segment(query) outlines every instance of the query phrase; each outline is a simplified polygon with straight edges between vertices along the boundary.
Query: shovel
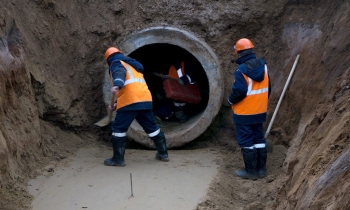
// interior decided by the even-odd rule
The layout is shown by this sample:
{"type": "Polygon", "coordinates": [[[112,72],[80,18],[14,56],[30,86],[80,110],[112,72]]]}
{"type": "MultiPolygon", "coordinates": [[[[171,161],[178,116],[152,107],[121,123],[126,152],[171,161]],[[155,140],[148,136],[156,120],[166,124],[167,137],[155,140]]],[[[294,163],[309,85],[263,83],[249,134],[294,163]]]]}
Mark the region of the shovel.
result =
{"type": "MultiPolygon", "coordinates": [[[[108,110],[108,115],[103,118],[94,124],[95,125],[101,127],[107,126],[111,122],[112,122],[115,117],[116,113],[114,110],[109,110],[111,109],[107,108],[108,110]]],[[[112,107],[114,106],[115,98],[115,94],[112,94],[111,101],[111,102],[110,106],[112,107]]]]}
{"type": "Polygon", "coordinates": [[[152,72],[153,74],[161,78],[165,79],[169,79],[178,81],[178,79],[173,78],[167,75],[161,74],[162,73],[152,72]]]}
{"type": "Polygon", "coordinates": [[[272,125],[277,113],[287,88],[291,79],[297,64],[299,59],[300,55],[298,54],[294,63],[291,71],[288,78],[281,95],[279,99],[278,103],[272,117],[267,130],[264,137],[265,137],[266,141],[266,149],[268,153],[272,153],[273,151],[273,142],[267,138],[270,133],[270,132],[272,125]]]}

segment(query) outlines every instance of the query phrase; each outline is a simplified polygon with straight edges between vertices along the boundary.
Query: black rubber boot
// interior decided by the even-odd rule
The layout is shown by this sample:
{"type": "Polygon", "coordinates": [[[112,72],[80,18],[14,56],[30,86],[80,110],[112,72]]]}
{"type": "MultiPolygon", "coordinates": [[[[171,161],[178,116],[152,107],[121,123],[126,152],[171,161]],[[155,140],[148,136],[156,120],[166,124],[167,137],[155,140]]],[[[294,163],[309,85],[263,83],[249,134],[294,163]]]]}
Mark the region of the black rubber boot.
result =
{"type": "Polygon", "coordinates": [[[109,166],[121,166],[119,167],[125,166],[124,153],[125,155],[125,146],[127,137],[115,137],[113,136],[111,141],[113,146],[113,157],[109,159],[105,159],[104,161],[104,165],[109,166]]]}
{"type": "Polygon", "coordinates": [[[158,160],[167,162],[168,161],[169,161],[165,136],[163,131],[159,131],[161,132],[157,135],[151,138],[154,142],[155,145],[157,149],[157,152],[155,158],[158,160]]]}
{"type": "Polygon", "coordinates": [[[254,147],[254,149],[250,149],[242,148],[241,151],[242,153],[245,166],[245,169],[241,170],[236,170],[236,175],[242,178],[247,179],[255,180],[258,178],[257,175],[256,171],[257,161],[257,151],[254,147]]]}
{"type": "Polygon", "coordinates": [[[266,167],[267,153],[267,149],[265,148],[257,148],[257,174],[258,178],[264,178],[266,175],[266,167]]]}
{"type": "Polygon", "coordinates": [[[187,115],[185,110],[185,106],[175,106],[174,110],[175,116],[175,117],[178,121],[179,123],[183,123],[188,121],[189,119],[188,115],[187,115]]]}

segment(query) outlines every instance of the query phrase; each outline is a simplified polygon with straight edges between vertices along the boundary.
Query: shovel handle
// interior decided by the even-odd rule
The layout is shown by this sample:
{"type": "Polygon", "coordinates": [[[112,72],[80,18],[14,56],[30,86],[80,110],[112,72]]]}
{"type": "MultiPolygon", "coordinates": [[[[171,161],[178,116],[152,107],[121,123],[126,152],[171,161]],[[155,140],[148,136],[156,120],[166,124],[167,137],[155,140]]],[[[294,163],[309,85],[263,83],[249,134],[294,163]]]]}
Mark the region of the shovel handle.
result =
{"type": "Polygon", "coordinates": [[[287,88],[291,79],[297,64],[299,59],[300,55],[298,54],[294,63],[291,71],[288,78],[281,95],[279,99],[278,103],[272,117],[269,125],[264,137],[267,138],[268,134],[269,136],[270,130],[271,128],[277,113],[283,98],[287,88]]]}
{"type": "Polygon", "coordinates": [[[155,72],[153,72],[153,74],[159,77],[164,79],[168,79],[177,80],[177,79],[170,77],[170,76],[155,72]]]}
{"type": "MultiPolygon", "coordinates": [[[[115,99],[115,94],[112,93],[111,102],[110,104],[111,108],[114,107],[115,99]]],[[[107,122],[111,122],[112,118],[112,114],[114,110],[109,110],[109,121],[107,122]]]]}

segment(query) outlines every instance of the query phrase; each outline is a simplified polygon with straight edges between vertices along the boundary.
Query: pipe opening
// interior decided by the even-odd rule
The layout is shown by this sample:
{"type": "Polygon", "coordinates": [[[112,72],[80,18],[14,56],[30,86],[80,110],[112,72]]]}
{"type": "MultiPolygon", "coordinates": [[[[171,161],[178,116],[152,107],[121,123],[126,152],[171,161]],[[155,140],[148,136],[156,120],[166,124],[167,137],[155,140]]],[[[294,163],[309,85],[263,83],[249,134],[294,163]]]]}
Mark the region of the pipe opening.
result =
{"type": "MultiPolygon", "coordinates": [[[[157,44],[152,44],[141,47],[129,54],[129,56],[141,62],[145,69],[144,76],[148,86],[152,94],[153,100],[154,113],[158,117],[157,122],[165,133],[174,132],[191,123],[201,115],[207,107],[209,96],[209,85],[207,76],[201,64],[191,53],[180,47],[175,45],[162,43],[155,43],[157,44]],[[180,124],[175,117],[173,100],[165,98],[165,92],[163,86],[163,79],[153,74],[155,72],[167,75],[170,67],[177,61],[181,62],[183,60],[192,64],[191,67],[195,81],[198,86],[201,98],[200,102],[196,104],[190,103],[186,103],[185,107],[185,111],[189,119],[188,121],[180,124]],[[172,116],[166,119],[164,116],[169,116],[169,114],[172,116]]],[[[186,67],[185,72],[186,74],[186,67]]]]}
{"type": "MultiPolygon", "coordinates": [[[[182,123],[172,121],[157,123],[165,133],[168,148],[179,147],[193,140],[203,133],[212,122],[219,111],[223,97],[223,82],[218,60],[214,52],[206,43],[187,31],[171,27],[151,27],[132,34],[124,39],[125,40],[118,44],[118,47],[124,54],[136,59],[144,65],[145,69],[144,76],[153,97],[153,103],[155,111],[160,106],[160,101],[157,97],[157,92],[163,88],[162,83],[162,79],[155,76],[153,72],[159,73],[163,71],[167,71],[172,62],[183,57],[188,59],[193,62],[196,69],[197,82],[200,89],[201,102],[197,104],[186,104],[189,115],[189,121],[182,123]]],[[[127,133],[128,137],[144,146],[151,148],[155,148],[153,141],[148,136],[136,120],[134,120],[127,133]]],[[[103,90],[105,103],[110,104],[110,83],[107,70],[106,73],[103,90]]]]}

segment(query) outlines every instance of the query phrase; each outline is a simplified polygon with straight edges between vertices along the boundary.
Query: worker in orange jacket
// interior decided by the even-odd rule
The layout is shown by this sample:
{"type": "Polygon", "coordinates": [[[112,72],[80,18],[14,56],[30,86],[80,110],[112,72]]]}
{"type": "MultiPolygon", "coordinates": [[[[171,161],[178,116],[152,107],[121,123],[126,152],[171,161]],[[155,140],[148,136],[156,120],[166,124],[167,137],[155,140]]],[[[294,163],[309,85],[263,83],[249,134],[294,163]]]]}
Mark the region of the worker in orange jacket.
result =
{"type": "Polygon", "coordinates": [[[109,73],[111,78],[112,84],[111,92],[116,95],[117,100],[114,109],[117,110],[116,117],[112,124],[112,136],[111,140],[113,147],[113,157],[109,159],[105,159],[104,164],[108,166],[124,166],[125,164],[124,156],[125,152],[125,146],[127,138],[126,133],[133,120],[136,119],[138,123],[142,126],[144,130],[153,141],[157,149],[157,152],[155,158],[162,161],[169,161],[165,136],[163,131],[160,130],[159,126],[155,123],[155,119],[153,113],[152,96],[144,79],[143,74],[144,69],[141,63],[123,54],[118,48],[110,47],[105,51],[105,58],[109,66],[109,73]]]}
{"type": "Polygon", "coordinates": [[[254,180],[258,178],[262,178],[266,176],[266,161],[267,157],[266,142],[263,131],[263,124],[266,120],[266,116],[271,86],[266,62],[262,59],[257,58],[253,51],[254,45],[249,39],[243,38],[238,40],[235,46],[235,53],[240,57],[235,61],[239,65],[234,73],[235,79],[228,101],[232,108],[233,112],[233,120],[236,125],[236,137],[243,156],[245,166],[245,170],[236,170],[236,175],[240,177],[254,180]]]}
{"type": "MultiPolygon", "coordinates": [[[[165,98],[165,93],[163,89],[163,92],[157,94],[159,100],[161,100],[161,105],[156,111],[157,115],[163,120],[168,120],[175,119],[180,123],[184,123],[188,121],[189,117],[186,108],[187,103],[183,101],[179,100],[174,100],[165,98]]],[[[167,75],[172,78],[177,80],[181,85],[193,84],[196,82],[194,73],[196,69],[194,64],[190,60],[180,59],[172,64],[168,70],[167,75]]]]}

